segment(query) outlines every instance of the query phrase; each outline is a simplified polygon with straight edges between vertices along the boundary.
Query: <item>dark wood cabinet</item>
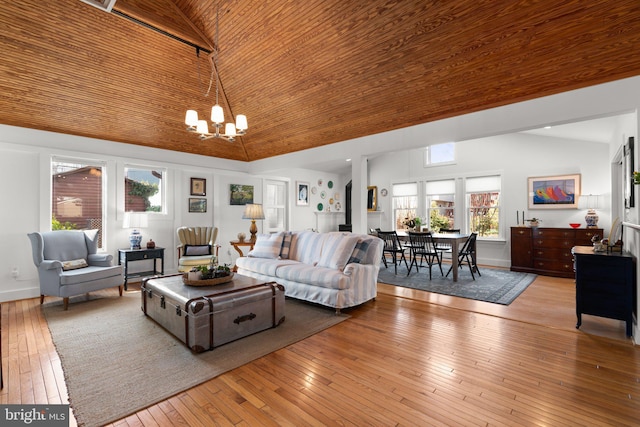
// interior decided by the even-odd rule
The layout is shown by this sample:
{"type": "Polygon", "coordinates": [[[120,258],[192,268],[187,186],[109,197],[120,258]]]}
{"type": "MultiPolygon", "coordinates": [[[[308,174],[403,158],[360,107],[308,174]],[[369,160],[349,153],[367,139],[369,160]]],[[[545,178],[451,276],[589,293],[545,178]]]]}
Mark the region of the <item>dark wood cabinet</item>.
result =
{"type": "Polygon", "coordinates": [[[574,277],[573,260],[571,249],[575,246],[592,245],[591,238],[595,235],[603,236],[603,229],[584,229],[537,227],[532,228],[524,227],[511,227],[511,271],[527,272],[550,276],[570,278],[574,277]]]}
{"type": "Polygon", "coordinates": [[[512,227],[511,232],[511,270],[518,271],[527,271],[533,268],[532,229],[525,227],[512,227]]]}
{"type": "Polygon", "coordinates": [[[576,246],[572,250],[575,261],[576,295],[576,309],[577,321],[576,328],[580,327],[582,320],[582,314],[586,314],[626,321],[626,335],[631,337],[633,320],[635,313],[637,293],[636,288],[636,259],[632,254],[624,252],[594,252],[592,247],[584,246],[576,246]]]}
{"type": "Polygon", "coordinates": [[[158,270],[156,264],[156,260],[159,259],[161,263],[159,274],[164,275],[164,248],[160,247],[156,247],[152,249],[119,249],[118,264],[124,265],[124,289],[127,290],[128,280],[132,278],[141,277],[158,274],[158,270]],[[153,260],[153,269],[146,271],[133,273],[129,271],[129,263],[136,261],[143,261],[146,260],[153,260]]]}

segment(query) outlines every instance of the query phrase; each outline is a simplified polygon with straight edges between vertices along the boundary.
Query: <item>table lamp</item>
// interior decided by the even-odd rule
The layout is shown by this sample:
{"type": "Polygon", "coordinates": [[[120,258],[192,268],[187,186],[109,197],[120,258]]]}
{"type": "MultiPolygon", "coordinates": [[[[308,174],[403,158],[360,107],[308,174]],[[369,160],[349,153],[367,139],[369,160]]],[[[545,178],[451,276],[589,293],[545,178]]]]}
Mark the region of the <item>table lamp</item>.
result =
{"type": "Polygon", "coordinates": [[[129,237],[130,249],[141,249],[142,235],[138,229],[148,227],[148,220],[147,215],[143,213],[131,212],[125,212],[123,223],[123,228],[131,228],[132,231],[129,237]]]}
{"type": "Polygon", "coordinates": [[[600,195],[594,195],[590,194],[580,196],[579,203],[583,209],[587,209],[587,213],[585,217],[586,224],[586,228],[597,228],[599,217],[595,210],[600,208],[600,195]]]}
{"type": "Polygon", "coordinates": [[[251,241],[256,241],[256,234],[258,230],[255,221],[256,220],[261,219],[259,220],[265,219],[262,204],[246,204],[242,219],[251,219],[250,233],[251,235],[251,241]]]}

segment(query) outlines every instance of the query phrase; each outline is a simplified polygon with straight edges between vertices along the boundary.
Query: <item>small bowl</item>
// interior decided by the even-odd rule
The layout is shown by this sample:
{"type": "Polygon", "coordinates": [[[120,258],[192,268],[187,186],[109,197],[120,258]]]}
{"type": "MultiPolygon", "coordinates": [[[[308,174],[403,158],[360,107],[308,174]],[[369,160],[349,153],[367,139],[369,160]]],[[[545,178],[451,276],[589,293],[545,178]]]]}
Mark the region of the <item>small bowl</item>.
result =
{"type": "Polygon", "coordinates": [[[569,224],[572,228],[576,229],[579,228],[581,224],[579,223],[571,223],[569,224]]]}

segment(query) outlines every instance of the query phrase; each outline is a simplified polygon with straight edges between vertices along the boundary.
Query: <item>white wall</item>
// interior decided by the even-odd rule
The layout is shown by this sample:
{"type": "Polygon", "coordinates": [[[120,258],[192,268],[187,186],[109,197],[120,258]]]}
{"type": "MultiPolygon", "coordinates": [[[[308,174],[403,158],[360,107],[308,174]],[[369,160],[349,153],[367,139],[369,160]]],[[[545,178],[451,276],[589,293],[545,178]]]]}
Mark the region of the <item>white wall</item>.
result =
{"type": "MultiPolygon", "coordinates": [[[[382,229],[394,229],[391,201],[391,187],[393,183],[421,181],[431,179],[456,178],[497,172],[502,175],[501,218],[505,240],[498,242],[479,241],[478,246],[479,263],[506,267],[510,266],[509,227],[516,226],[516,211],[526,211],[526,218],[536,217],[542,219],[542,226],[555,227],[569,227],[569,223],[576,222],[585,225],[585,210],[579,209],[545,210],[527,210],[527,177],[569,174],[581,174],[582,193],[601,194],[608,200],[610,195],[609,144],[563,140],[519,133],[458,142],[456,146],[457,161],[455,165],[432,167],[424,167],[424,149],[416,149],[372,159],[369,163],[369,182],[380,189],[385,188],[389,190],[389,196],[377,199],[381,212],[382,229]]],[[[598,225],[608,231],[611,224],[609,202],[605,207],[598,211],[600,218],[598,225]]],[[[376,221],[378,215],[370,214],[370,225],[376,221]]],[[[456,206],[460,211],[464,206],[456,206]]]]}
{"type": "MultiPolygon", "coordinates": [[[[153,166],[167,169],[167,215],[149,215],[149,228],[141,230],[144,244],[152,238],[158,247],[165,247],[165,274],[177,271],[177,240],[176,229],[180,226],[213,225],[219,227],[220,262],[233,264],[238,255],[228,242],[236,239],[239,232],[249,233],[250,220],[242,220],[243,206],[229,205],[229,184],[254,185],[254,202],[263,203],[264,179],[273,179],[293,183],[290,187],[290,194],[296,181],[305,181],[319,188],[308,207],[295,207],[295,200],[291,194],[292,214],[287,228],[294,230],[317,228],[314,212],[321,201],[327,207],[330,198],[337,192],[341,195],[340,203],[344,206],[344,182],[339,175],[303,169],[290,169],[277,174],[247,174],[245,163],[93,139],[0,125],[0,194],[3,204],[0,217],[0,301],[15,300],[39,295],[37,272],[33,263],[27,233],[48,230],[50,226],[50,162],[52,155],[106,162],[107,186],[106,202],[107,220],[104,234],[105,250],[113,255],[117,263],[117,249],[127,247],[129,230],[122,228],[124,205],[122,194],[123,170],[126,165],[153,166]],[[207,213],[188,213],[191,177],[206,178],[207,213]],[[11,277],[14,269],[18,270],[18,279],[11,277]],[[320,197],[322,191],[326,191],[326,200],[320,197]],[[327,185],[330,180],[334,185],[330,191],[327,185]],[[323,179],[323,186],[318,185],[318,179],[323,179]]],[[[147,266],[135,264],[131,266],[133,270],[146,270],[147,266]]],[[[258,229],[262,232],[262,221],[257,221],[258,229]]],[[[337,231],[337,222],[330,226],[337,231]]]]}

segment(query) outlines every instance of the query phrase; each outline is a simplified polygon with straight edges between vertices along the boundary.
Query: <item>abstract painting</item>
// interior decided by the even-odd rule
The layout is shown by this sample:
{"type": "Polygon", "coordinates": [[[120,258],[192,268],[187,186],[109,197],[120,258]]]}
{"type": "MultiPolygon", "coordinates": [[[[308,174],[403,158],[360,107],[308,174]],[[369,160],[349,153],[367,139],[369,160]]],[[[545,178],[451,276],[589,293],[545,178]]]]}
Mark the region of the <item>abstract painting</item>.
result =
{"type": "Polygon", "coordinates": [[[572,175],[565,175],[538,177],[532,177],[528,178],[528,209],[577,209],[580,192],[580,174],[574,174],[572,175]]]}

